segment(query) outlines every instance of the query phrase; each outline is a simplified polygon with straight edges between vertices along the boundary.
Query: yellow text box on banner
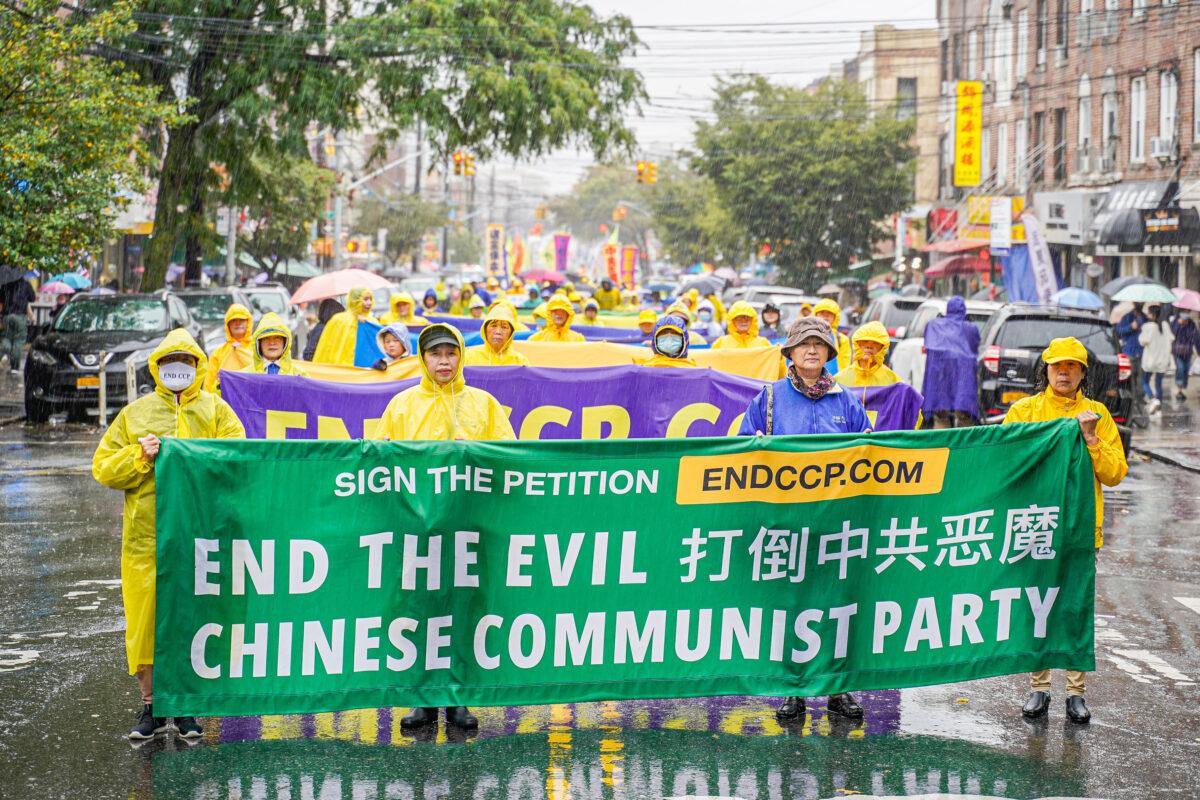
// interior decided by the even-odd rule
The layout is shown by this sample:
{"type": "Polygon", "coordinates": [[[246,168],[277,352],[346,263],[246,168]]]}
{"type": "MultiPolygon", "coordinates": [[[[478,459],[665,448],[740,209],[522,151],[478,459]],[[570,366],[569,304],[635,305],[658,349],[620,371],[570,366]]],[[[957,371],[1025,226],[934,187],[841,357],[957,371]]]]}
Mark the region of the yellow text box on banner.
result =
{"type": "Polygon", "coordinates": [[[954,147],[955,151],[954,166],[954,185],[959,187],[970,186],[978,186],[981,182],[982,93],[982,81],[957,81],[957,88],[954,147]]]}

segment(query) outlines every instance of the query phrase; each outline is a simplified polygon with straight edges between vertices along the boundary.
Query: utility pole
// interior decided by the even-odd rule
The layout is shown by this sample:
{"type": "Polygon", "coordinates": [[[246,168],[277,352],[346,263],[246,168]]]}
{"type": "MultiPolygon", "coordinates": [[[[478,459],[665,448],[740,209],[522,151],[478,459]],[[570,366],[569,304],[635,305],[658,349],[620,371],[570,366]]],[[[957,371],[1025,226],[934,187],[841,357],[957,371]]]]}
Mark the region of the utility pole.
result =
{"type": "MultiPolygon", "coordinates": [[[[422,166],[421,153],[423,145],[421,121],[418,117],[415,139],[416,162],[414,172],[413,196],[419,200],[421,195],[421,186],[422,166]]],[[[415,274],[418,270],[421,251],[423,242],[419,242],[413,251],[412,258],[411,271],[415,274]]]]}
{"type": "MultiPolygon", "coordinates": [[[[448,221],[442,225],[441,267],[445,268],[448,265],[448,221]]],[[[443,201],[445,205],[449,206],[449,161],[448,156],[445,156],[443,166],[443,201]]]]}
{"type": "Polygon", "coordinates": [[[342,172],[342,156],[343,144],[340,131],[334,133],[334,162],[333,167],[336,177],[334,201],[334,211],[332,253],[333,265],[335,270],[342,268],[343,209],[342,172]]]}
{"type": "Polygon", "coordinates": [[[230,286],[236,285],[236,244],[237,218],[240,210],[229,206],[228,211],[228,222],[226,236],[225,285],[230,286]]]}

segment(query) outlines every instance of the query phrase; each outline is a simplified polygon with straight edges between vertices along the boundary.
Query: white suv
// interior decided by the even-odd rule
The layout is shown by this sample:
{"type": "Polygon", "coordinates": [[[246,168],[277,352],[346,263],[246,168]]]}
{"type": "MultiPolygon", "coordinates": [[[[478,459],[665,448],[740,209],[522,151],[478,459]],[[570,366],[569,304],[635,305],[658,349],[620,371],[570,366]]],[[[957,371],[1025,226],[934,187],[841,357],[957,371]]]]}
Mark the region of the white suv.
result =
{"type": "MultiPolygon", "coordinates": [[[[920,393],[922,389],[925,367],[924,330],[929,321],[945,313],[947,302],[946,298],[936,298],[923,301],[905,331],[905,335],[894,345],[891,355],[891,367],[903,382],[908,383],[920,393]]],[[[982,331],[984,326],[1002,304],[994,302],[967,300],[966,305],[967,319],[982,331]]]]}

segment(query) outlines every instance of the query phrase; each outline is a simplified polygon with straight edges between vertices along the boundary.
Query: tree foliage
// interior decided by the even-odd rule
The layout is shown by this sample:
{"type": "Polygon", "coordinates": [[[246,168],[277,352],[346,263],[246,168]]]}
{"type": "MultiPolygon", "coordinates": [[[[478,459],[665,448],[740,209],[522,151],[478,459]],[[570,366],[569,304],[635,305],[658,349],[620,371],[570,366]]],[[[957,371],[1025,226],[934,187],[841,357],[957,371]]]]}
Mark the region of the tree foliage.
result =
{"type": "Polygon", "coordinates": [[[353,229],[357,234],[375,237],[379,229],[387,230],[384,255],[390,265],[394,266],[420,246],[425,233],[444,224],[447,219],[447,209],[441,204],[428,201],[416,196],[404,194],[391,197],[369,195],[357,205],[353,229]]]}
{"type": "Polygon", "coordinates": [[[553,215],[557,227],[569,230],[575,237],[584,241],[594,241],[608,237],[600,228],[602,224],[611,228],[614,224],[613,213],[616,206],[624,206],[626,216],[619,222],[621,240],[644,246],[646,233],[652,228],[653,219],[649,204],[650,194],[646,186],[637,182],[633,165],[598,164],[590,167],[569,192],[551,200],[548,206],[553,215]]]}
{"type": "Polygon", "coordinates": [[[146,128],[177,120],[173,107],[157,102],[154,91],[139,84],[137,76],[119,64],[89,55],[95,48],[128,32],[129,6],[121,2],[102,14],[58,16],[58,0],[29,0],[18,4],[0,4],[0,261],[27,266],[41,264],[51,271],[64,266],[71,253],[100,250],[113,233],[112,222],[119,208],[118,192],[135,192],[144,188],[143,173],[153,155],[141,135],[146,128]]]}
{"type": "Polygon", "coordinates": [[[821,282],[817,262],[842,265],[852,258],[869,258],[873,245],[890,235],[882,220],[906,207],[910,202],[916,154],[911,144],[913,122],[897,120],[893,114],[873,113],[859,87],[843,81],[828,81],[813,91],[774,85],[761,76],[740,76],[719,84],[713,106],[715,121],[698,123],[695,139],[700,152],[694,166],[712,179],[722,204],[757,244],[768,240],[778,267],[786,279],[809,288],[821,282]]]}
{"type": "Polygon", "coordinates": [[[243,176],[242,187],[248,223],[239,234],[239,248],[249,254],[273,279],[280,264],[290,260],[304,258],[308,249],[311,226],[324,209],[329,193],[334,189],[335,179],[333,173],[316,165],[308,157],[272,154],[251,159],[248,173],[243,176]]]}
{"type": "Polygon", "coordinates": [[[660,182],[653,187],[650,197],[655,232],[662,244],[664,259],[681,266],[688,265],[701,261],[736,267],[744,261],[750,249],[750,241],[744,229],[721,204],[712,180],[688,170],[682,165],[674,162],[660,168],[660,182]]]}
{"type": "Polygon", "coordinates": [[[349,131],[366,127],[382,132],[381,144],[421,119],[428,143],[442,156],[456,148],[469,148],[482,159],[495,152],[523,158],[574,144],[599,153],[631,147],[633,137],[625,121],[644,96],[640,76],[620,63],[639,43],[626,17],[599,18],[588,6],[560,0],[375,0],[366,4],[345,0],[262,0],[253,4],[212,0],[144,0],[137,15],[138,30],[125,38],[113,57],[129,59],[165,98],[185,98],[195,119],[172,130],[162,167],[155,231],[148,250],[145,283],[160,283],[177,238],[185,239],[189,276],[197,274],[200,253],[194,244],[205,224],[205,188],[215,182],[210,163],[225,164],[231,179],[230,193],[239,196],[249,159],[273,149],[296,155],[306,150],[305,139],[321,129],[349,131]]]}

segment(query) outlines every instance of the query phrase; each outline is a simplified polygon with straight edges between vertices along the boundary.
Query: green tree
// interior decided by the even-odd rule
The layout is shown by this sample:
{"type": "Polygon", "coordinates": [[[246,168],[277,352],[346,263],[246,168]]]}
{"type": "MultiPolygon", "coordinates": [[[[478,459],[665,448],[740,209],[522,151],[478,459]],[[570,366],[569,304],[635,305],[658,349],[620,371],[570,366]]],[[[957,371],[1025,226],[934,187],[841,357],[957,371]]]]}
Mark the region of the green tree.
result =
{"type": "Polygon", "coordinates": [[[873,113],[859,87],[843,81],[828,81],[813,91],[774,85],[761,76],[740,76],[719,84],[713,106],[715,121],[698,123],[695,139],[700,153],[693,166],[713,180],[721,204],[757,243],[769,240],[777,266],[786,280],[811,288],[820,281],[816,262],[843,265],[852,258],[869,258],[874,245],[891,234],[882,221],[909,206],[917,153],[912,145],[913,122],[897,120],[893,114],[873,113]]]}
{"type": "Polygon", "coordinates": [[[478,264],[482,256],[482,235],[472,232],[469,226],[461,225],[455,225],[449,228],[447,249],[450,262],[458,262],[470,264],[478,264]]]}
{"type": "Polygon", "coordinates": [[[566,194],[554,198],[547,204],[557,227],[569,230],[576,238],[586,241],[594,241],[607,237],[601,232],[600,225],[612,226],[614,209],[618,206],[624,206],[625,218],[619,221],[621,240],[644,246],[646,233],[651,229],[653,220],[649,205],[650,194],[646,185],[638,183],[633,165],[597,164],[591,166],[566,194]]]}
{"type": "Polygon", "coordinates": [[[445,206],[411,195],[401,195],[390,197],[369,195],[357,205],[353,230],[360,235],[375,237],[379,229],[387,229],[384,257],[393,267],[419,247],[425,233],[444,224],[448,218],[445,206]]]}
{"type": "Polygon", "coordinates": [[[308,250],[311,226],[324,209],[327,197],[336,184],[333,172],[313,163],[307,156],[291,156],[275,153],[268,156],[256,156],[249,161],[249,174],[243,176],[242,189],[245,198],[246,218],[254,223],[245,227],[239,235],[239,248],[249,254],[273,279],[280,264],[290,260],[303,258],[308,250]]]}
{"type": "Polygon", "coordinates": [[[58,0],[29,0],[16,4],[0,4],[0,136],[0,261],[26,266],[40,263],[51,270],[64,267],[71,252],[98,251],[112,234],[112,221],[118,210],[117,192],[144,189],[143,174],[153,154],[141,134],[146,128],[178,120],[172,106],[157,102],[155,90],[140,85],[136,75],[118,64],[88,54],[129,31],[129,5],[121,2],[102,14],[58,16],[58,0]]]}
{"type": "Polygon", "coordinates": [[[649,194],[655,232],[662,244],[664,258],[680,266],[689,265],[701,261],[736,267],[743,262],[750,250],[750,239],[743,227],[720,203],[712,179],[690,171],[675,162],[660,168],[660,180],[649,194]]]}
{"type": "Polygon", "coordinates": [[[201,232],[206,225],[205,187],[217,182],[209,164],[225,164],[234,196],[239,194],[248,159],[274,145],[291,154],[305,149],[305,139],[322,130],[349,131],[366,126],[382,131],[381,146],[421,120],[426,139],[440,158],[454,148],[470,148],[481,160],[494,153],[526,157],[577,144],[599,153],[632,147],[633,136],[625,122],[644,96],[640,75],[620,63],[639,45],[630,22],[621,15],[601,20],[590,7],[562,0],[376,0],[365,8],[350,0],[265,0],[255,3],[231,3],[224,0],[146,0],[139,6],[138,27],[111,55],[136,65],[164,98],[184,97],[194,118],[172,130],[162,164],[155,230],[147,252],[145,284],[160,285],[177,240],[184,240],[188,277],[198,277],[201,232]]]}

